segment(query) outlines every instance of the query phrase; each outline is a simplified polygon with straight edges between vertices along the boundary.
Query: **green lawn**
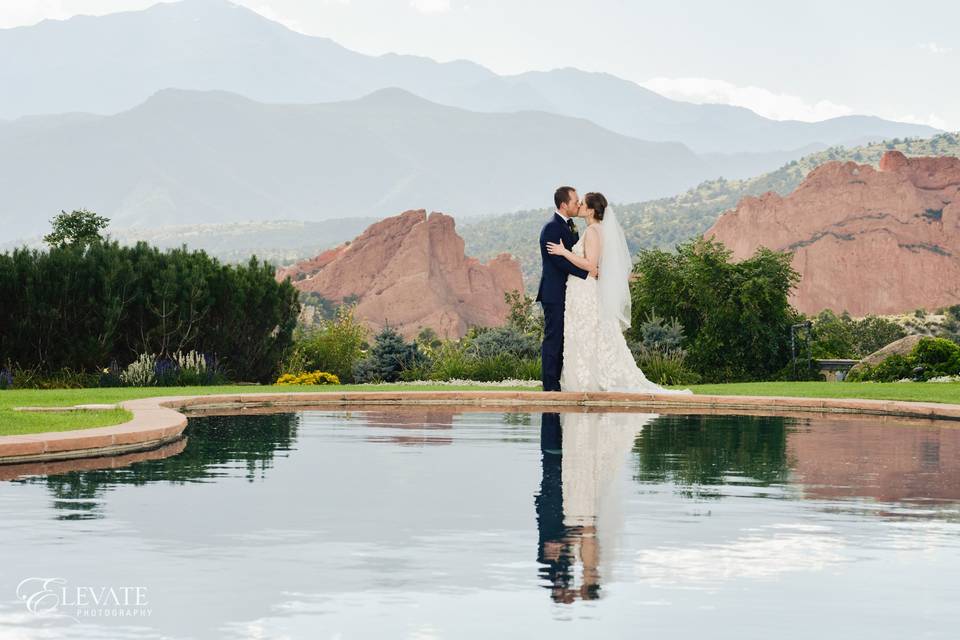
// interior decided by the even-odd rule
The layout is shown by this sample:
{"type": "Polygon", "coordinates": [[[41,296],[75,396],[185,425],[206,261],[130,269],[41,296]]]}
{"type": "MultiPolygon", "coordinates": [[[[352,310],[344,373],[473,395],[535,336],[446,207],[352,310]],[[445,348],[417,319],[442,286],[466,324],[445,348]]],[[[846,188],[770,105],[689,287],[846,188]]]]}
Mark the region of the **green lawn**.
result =
{"type": "Polygon", "coordinates": [[[130,419],[131,414],[124,410],[96,411],[77,411],[58,413],[15,412],[12,407],[25,406],[70,406],[80,404],[94,404],[113,403],[136,398],[173,395],[198,395],[228,393],[259,393],[270,392],[319,391],[472,390],[523,390],[523,387],[495,387],[440,385],[360,385],[314,386],[279,385],[250,386],[225,385],[219,386],[137,388],[136,387],[44,390],[24,389],[0,391],[0,436],[80,429],[118,424],[130,419]]]}
{"type": "Polygon", "coordinates": [[[759,382],[751,383],[709,384],[690,386],[695,393],[707,395],[741,395],[873,399],[933,402],[960,404],[960,383],[848,383],[826,382],[759,382]]]}
{"type": "MultiPolygon", "coordinates": [[[[168,395],[195,395],[221,393],[242,393],[306,391],[483,390],[500,389],[533,390],[537,388],[513,388],[439,385],[433,386],[380,385],[304,386],[243,386],[228,385],[205,387],[127,388],[68,389],[64,390],[0,390],[0,435],[8,435],[77,429],[116,424],[129,419],[129,413],[123,410],[55,413],[35,413],[15,412],[11,409],[16,406],[64,406],[93,403],[112,403],[135,398],[168,395]]],[[[761,382],[692,386],[695,393],[713,395],[766,395],[808,397],[882,399],[953,403],[960,404],[960,383],[836,383],[814,382],[761,382]]]]}

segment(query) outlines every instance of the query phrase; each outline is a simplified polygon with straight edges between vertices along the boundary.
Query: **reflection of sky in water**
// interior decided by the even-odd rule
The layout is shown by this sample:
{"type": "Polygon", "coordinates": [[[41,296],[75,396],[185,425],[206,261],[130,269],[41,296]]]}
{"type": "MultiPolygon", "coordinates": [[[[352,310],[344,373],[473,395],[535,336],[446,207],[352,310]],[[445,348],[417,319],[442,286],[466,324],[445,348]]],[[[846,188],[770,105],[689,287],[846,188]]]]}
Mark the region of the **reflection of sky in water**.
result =
{"type": "MultiPolygon", "coordinates": [[[[621,636],[657,632],[673,638],[709,634],[718,637],[861,637],[955,637],[960,559],[960,500],[951,500],[958,429],[882,426],[883,433],[864,425],[749,418],[658,418],[645,425],[615,423],[632,434],[622,446],[581,444],[558,459],[541,458],[539,416],[457,415],[433,408],[428,413],[380,412],[372,416],[309,412],[296,416],[250,416],[233,428],[226,419],[210,418],[191,426],[187,448],[175,458],[141,463],[129,469],[29,478],[0,484],[0,638],[323,638],[327,637],[480,638],[537,634],[621,636]],[[64,621],[36,619],[14,598],[16,583],[31,575],[66,577],[71,584],[147,586],[154,614],[147,620],[64,621]],[[538,536],[567,550],[571,594],[594,571],[600,599],[571,596],[567,604],[555,602],[538,558],[538,536]],[[537,531],[551,505],[534,504],[555,473],[577,486],[553,492],[579,505],[577,522],[559,520],[558,533],[537,531]],[[581,558],[591,525],[596,527],[596,566],[581,558]],[[860,487],[848,470],[871,462],[873,473],[860,487]],[[933,441],[940,460],[930,462],[933,441]],[[879,499],[903,494],[902,502],[879,499]],[[926,487],[934,500],[916,494],[926,487]]],[[[579,423],[590,429],[592,414],[579,423]]]]}

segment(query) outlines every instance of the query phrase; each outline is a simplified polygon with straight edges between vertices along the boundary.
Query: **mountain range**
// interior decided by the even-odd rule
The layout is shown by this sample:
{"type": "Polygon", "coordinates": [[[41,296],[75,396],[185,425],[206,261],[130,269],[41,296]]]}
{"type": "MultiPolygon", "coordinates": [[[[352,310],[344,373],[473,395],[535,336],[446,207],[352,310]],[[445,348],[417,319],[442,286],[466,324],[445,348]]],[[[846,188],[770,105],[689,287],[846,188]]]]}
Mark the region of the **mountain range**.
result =
{"type": "Polygon", "coordinates": [[[165,88],[230,91],[258,101],[308,103],[353,100],[383,88],[398,87],[437,103],[485,112],[540,111],[586,119],[612,131],[645,140],[681,142],[697,153],[787,152],[812,145],[854,144],[869,139],[932,135],[937,131],[927,126],[892,122],[869,116],[844,116],[819,122],[773,121],[742,107],[711,104],[700,105],[669,99],[630,81],[607,74],[568,68],[503,76],[468,60],[440,63],[424,57],[390,54],[374,57],[346,49],[330,39],[301,34],[228,0],[184,0],[173,3],[160,3],[144,10],[115,13],[97,17],[77,16],[64,21],[46,20],[36,25],[0,30],[0,85],[5,93],[0,103],[0,118],[75,111],[108,114],[131,108],[165,88]]]}
{"type": "Polygon", "coordinates": [[[83,16],[0,30],[0,185],[0,219],[5,241],[40,234],[57,211],[84,207],[110,217],[117,227],[217,224],[284,219],[312,222],[336,218],[382,218],[407,209],[445,210],[459,217],[543,207],[558,184],[569,183],[605,192],[620,203],[667,197],[719,176],[731,180],[756,175],[832,145],[871,140],[934,135],[934,128],[852,115],[819,122],[773,121],[741,107],[693,104],[669,99],[625,79],[570,68],[502,76],[468,60],[440,63],[427,58],[392,54],[373,56],[351,51],[328,39],[301,34],[228,0],[184,0],[97,17],[83,16]]]}
{"type": "Polygon", "coordinates": [[[712,175],[709,165],[681,144],[643,141],[611,132],[588,121],[539,112],[479,113],[436,104],[399,89],[384,89],[355,101],[309,105],[264,104],[227,92],[166,89],[133,109],[110,116],[35,116],[0,125],[0,193],[0,220],[13,236],[39,233],[58,210],[85,207],[107,216],[119,227],[280,219],[318,220],[348,217],[383,217],[427,202],[434,209],[466,214],[516,210],[549,202],[559,181],[587,184],[636,200],[673,194],[712,175]]]}

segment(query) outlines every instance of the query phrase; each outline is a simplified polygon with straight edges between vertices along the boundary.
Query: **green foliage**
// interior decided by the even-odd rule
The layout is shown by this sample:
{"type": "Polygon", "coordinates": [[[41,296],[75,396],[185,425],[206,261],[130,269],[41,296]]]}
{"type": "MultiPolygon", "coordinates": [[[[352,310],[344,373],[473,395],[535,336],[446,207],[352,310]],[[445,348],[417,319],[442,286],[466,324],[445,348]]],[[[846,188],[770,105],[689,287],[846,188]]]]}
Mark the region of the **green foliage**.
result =
{"type": "MultiPolygon", "coordinates": [[[[672,197],[637,203],[617,204],[617,212],[625,231],[629,248],[632,254],[644,249],[671,249],[676,245],[702,235],[716,220],[721,213],[734,207],[745,196],[758,196],[771,191],[785,196],[795,189],[811,170],[827,162],[836,160],[860,162],[877,166],[884,152],[894,148],[909,156],[960,156],[960,136],[946,133],[927,139],[904,139],[889,143],[884,142],[853,148],[833,147],[790,162],[776,170],[756,177],[740,180],[719,179],[706,181],[682,194],[672,197]]],[[[539,209],[511,213],[466,224],[458,228],[465,241],[468,254],[485,260],[507,251],[520,262],[526,288],[530,292],[536,289],[541,267],[538,247],[528,239],[535,238],[553,210],[539,209]]]]}
{"type": "Polygon", "coordinates": [[[0,357],[24,367],[36,367],[45,372],[64,370],[99,372],[115,359],[122,368],[144,353],[167,355],[192,349],[205,354],[216,354],[224,371],[237,380],[272,381],[278,363],[290,347],[299,309],[296,291],[289,282],[277,283],[272,267],[253,258],[245,265],[222,265],[202,252],[177,249],[163,252],[142,242],[132,247],[96,241],[84,246],[70,244],[43,252],[22,248],[0,256],[0,357]]]}
{"type": "Polygon", "coordinates": [[[667,319],[657,316],[654,310],[649,315],[640,325],[638,331],[643,346],[648,349],[672,350],[680,348],[684,340],[683,327],[676,318],[667,319]]]}
{"type": "Polygon", "coordinates": [[[789,328],[798,319],[786,298],[799,277],[790,265],[790,254],[761,249],[749,259],[736,263],[731,262],[730,253],[721,243],[710,240],[698,240],[679,245],[675,254],[659,250],[641,251],[635,271],[638,276],[632,287],[633,308],[632,339],[643,339],[636,333],[643,323],[639,315],[644,310],[651,309],[678,320],[683,328],[688,364],[707,381],[724,381],[766,379],[776,374],[790,359],[789,328]]]}
{"type": "Polygon", "coordinates": [[[868,316],[859,320],[852,322],[852,329],[853,341],[855,346],[854,357],[862,358],[873,353],[887,345],[906,336],[907,332],[897,323],[882,317],[868,316]]]}
{"type": "Polygon", "coordinates": [[[75,246],[82,247],[103,239],[100,232],[108,226],[109,219],[86,210],[82,209],[67,213],[63,211],[51,220],[52,231],[43,238],[44,242],[53,247],[62,248],[68,246],[75,246]]]}
{"type": "Polygon", "coordinates": [[[505,293],[504,298],[510,309],[508,316],[507,326],[520,333],[532,335],[538,342],[542,340],[544,322],[542,313],[532,297],[522,292],[514,290],[505,293]]]}
{"type": "Polygon", "coordinates": [[[811,351],[812,357],[817,359],[834,358],[848,359],[858,357],[853,335],[852,320],[848,314],[838,318],[831,310],[824,310],[816,318],[813,324],[811,351]]]}
{"type": "Polygon", "coordinates": [[[662,385],[686,385],[699,383],[701,379],[700,375],[688,369],[685,365],[686,353],[681,347],[660,347],[656,346],[648,347],[644,344],[631,341],[629,343],[636,363],[650,381],[662,385]]]}
{"type": "Polygon", "coordinates": [[[354,307],[343,307],[338,309],[333,319],[325,321],[317,327],[297,330],[292,351],[282,367],[284,373],[300,374],[309,371],[324,371],[336,375],[340,381],[348,382],[352,380],[354,367],[363,355],[362,348],[368,336],[368,329],[354,317],[354,307]]]}
{"type": "Polygon", "coordinates": [[[519,359],[534,358],[540,353],[540,341],[532,335],[520,332],[510,326],[491,328],[481,333],[470,341],[469,346],[472,354],[479,358],[490,358],[501,355],[508,355],[519,359]]]}
{"type": "Polygon", "coordinates": [[[828,358],[860,359],[905,336],[906,332],[900,325],[887,319],[875,316],[868,316],[857,321],[845,313],[839,316],[829,310],[824,310],[814,320],[811,350],[813,358],[821,359],[828,358]]]}
{"type": "Polygon", "coordinates": [[[424,366],[425,360],[416,343],[406,343],[401,335],[393,328],[387,327],[376,336],[375,343],[366,358],[358,361],[354,367],[353,374],[353,380],[360,383],[373,382],[394,382],[400,380],[404,371],[408,369],[415,369],[424,366]]]}
{"type": "Polygon", "coordinates": [[[960,375],[960,346],[949,340],[941,338],[922,338],[908,355],[893,354],[876,365],[851,372],[847,379],[852,382],[870,381],[881,382],[891,382],[904,379],[928,380],[935,377],[960,375]]]}

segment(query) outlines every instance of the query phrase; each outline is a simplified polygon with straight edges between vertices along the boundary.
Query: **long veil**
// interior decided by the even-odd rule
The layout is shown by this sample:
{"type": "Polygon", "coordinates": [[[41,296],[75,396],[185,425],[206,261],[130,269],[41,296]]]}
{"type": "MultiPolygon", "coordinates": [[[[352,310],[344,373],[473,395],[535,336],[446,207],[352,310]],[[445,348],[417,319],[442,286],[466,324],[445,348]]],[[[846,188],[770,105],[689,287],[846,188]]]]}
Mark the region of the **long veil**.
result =
{"type": "Polygon", "coordinates": [[[629,288],[629,276],[632,270],[632,263],[624,232],[612,207],[607,207],[604,217],[600,224],[600,229],[602,244],[598,266],[599,270],[598,285],[599,302],[602,318],[617,318],[622,332],[631,326],[631,300],[629,288]]]}

